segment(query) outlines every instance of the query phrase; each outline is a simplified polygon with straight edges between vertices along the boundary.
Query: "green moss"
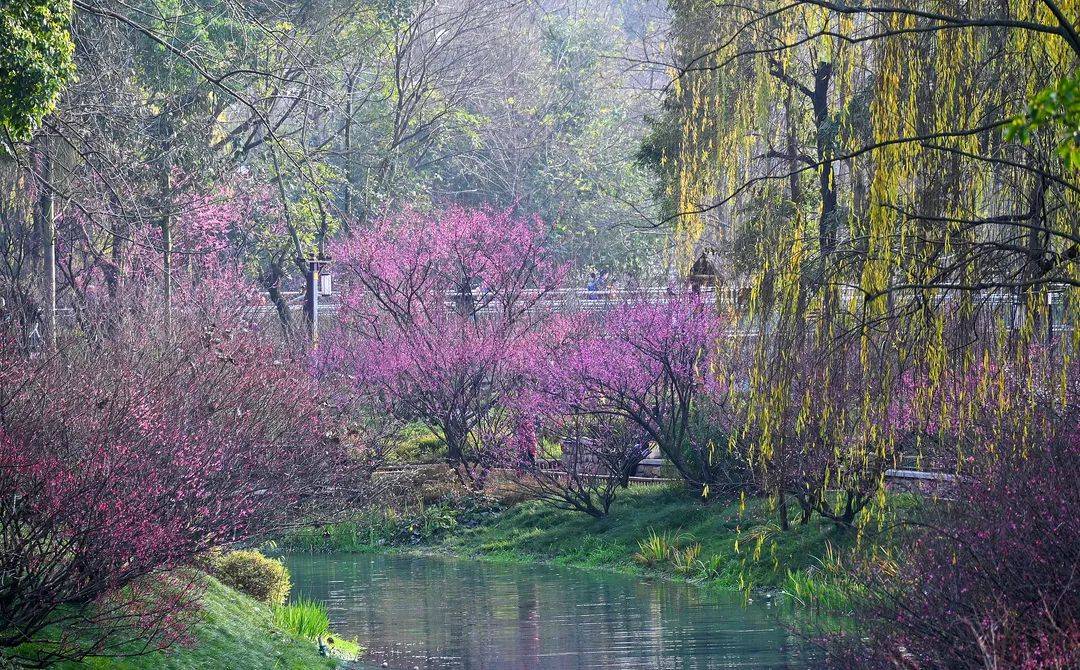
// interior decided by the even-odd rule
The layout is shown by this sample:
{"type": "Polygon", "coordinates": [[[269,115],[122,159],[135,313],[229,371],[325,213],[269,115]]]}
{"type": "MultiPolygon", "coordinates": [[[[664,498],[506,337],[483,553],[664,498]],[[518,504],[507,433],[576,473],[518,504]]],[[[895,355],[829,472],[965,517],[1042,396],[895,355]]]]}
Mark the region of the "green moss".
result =
{"type": "Polygon", "coordinates": [[[129,658],[93,658],[80,663],[67,663],[54,666],[65,670],[203,670],[211,668],[223,670],[304,670],[331,669],[337,666],[337,661],[319,656],[316,644],[285,632],[275,625],[271,608],[209,577],[203,601],[202,621],[193,628],[194,642],[187,646],[178,646],[167,651],[129,658]]]}
{"type": "Polygon", "coordinates": [[[788,532],[780,532],[774,521],[775,515],[762,500],[705,504],[698,496],[679,487],[641,486],[622,493],[608,516],[598,519],[538,502],[525,502],[471,524],[462,524],[445,534],[419,545],[420,550],[480,557],[489,560],[524,563],[540,562],[691,580],[727,589],[786,588],[790,583],[790,573],[820,572],[822,563],[831,559],[830,548],[843,555],[854,543],[854,533],[816,519],[805,526],[794,526],[788,532]],[[683,566],[679,571],[671,560],[660,561],[653,567],[643,567],[635,557],[644,541],[654,532],[676,538],[679,549],[702,545],[693,567],[683,566]]]}

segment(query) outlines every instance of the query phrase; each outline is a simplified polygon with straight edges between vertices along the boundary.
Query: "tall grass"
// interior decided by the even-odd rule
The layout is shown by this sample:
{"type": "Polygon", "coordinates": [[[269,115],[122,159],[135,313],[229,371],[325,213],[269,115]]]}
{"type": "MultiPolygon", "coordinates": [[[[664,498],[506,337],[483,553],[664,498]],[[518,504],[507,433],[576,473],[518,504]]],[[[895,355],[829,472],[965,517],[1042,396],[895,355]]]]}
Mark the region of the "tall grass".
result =
{"type": "Polygon", "coordinates": [[[301,598],[297,602],[274,607],[274,621],[282,629],[297,635],[311,639],[326,635],[329,630],[329,617],[325,606],[321,602],[301,598]]]}
{"type": "Polygon", "coordinates": [[[852,593],[855,589],[841,555],[831,543],[826,542],[824,556],[814,557],[817,564],[801,571],[788,570],[786,582],[783,586],[784,593],[803,607],[817,611],[838,612],[850,609],[852,593]]]}
{"type": "Polygon", "coordinates": [[[647,537],[638,541],[639,550],[632,557],[635,562],[646,567],[654,568],[669,559],[678,546],[682,539],[681,534],[677,532],[666,531],[659,533],[651,529],[647,537]]]}
{"type": "Polygon", "coordinates": [[[676,573],[685,576],[691,576],[695,574],[699,571],[699,559],[702,549],[701,543],[696,543],[681,549],[675,547],[671,552],[671,560],[672,566],[676,573]]]}

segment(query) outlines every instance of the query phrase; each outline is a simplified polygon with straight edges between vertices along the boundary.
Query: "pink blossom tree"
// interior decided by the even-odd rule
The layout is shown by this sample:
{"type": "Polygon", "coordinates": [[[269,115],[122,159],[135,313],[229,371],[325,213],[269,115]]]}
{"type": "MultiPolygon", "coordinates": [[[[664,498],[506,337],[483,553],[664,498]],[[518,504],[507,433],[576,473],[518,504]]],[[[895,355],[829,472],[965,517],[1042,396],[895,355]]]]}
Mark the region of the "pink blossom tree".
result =
{"type": "Polygon", "coordinates": [[[167,332],[149,322],[101,341],[65,342],[59,353],[46,358],[25,356],[6,333],[0,340],[0,523],[0,570],[17,578],[0,580],[0,645],[37,663],[108,653],[126,640],[142,640],[145,651],[164,647],[181,638],[198,589],[193,573],[177,571],[213,547],[260,538],[297,518],[340,506],[352,475],[350,454],[328,437],[319,394],[303,362],[220,310],[182,312],[167,332]]]}
{"type": "Polygon", "coordinates": [[[726,440],[711,439],[695,430],[695,417],[724,401],[731,388],[727,378],[717,374],[717,369],[729,370],[721,361],[731,350],[721,338],[723,323],[714,306],[691,294],[674,294],[660,303],[636,299],[601,313],[580,315],[575,323],[563,328],[562,341],[550,350],[551,392],[570,414],[629,421],[638,427],[646,438],[654,442],[686,481],[704,488],[727,482],[733,465],[726,453],[726,440]]]}
{"type": "Polygon", "coordinates": [[[595,407],[582,402],[579,380],[564,367],[567,356],[579,345],[590,324],[589,315],[579,310],[557,315],[547,321],[528,360],[528,381],[510,401],[508,409],[515,418],[514,446],[508,453],[510,459],[506,464],[517,471],[516,483],[525,492],[556,507],[581,512],[599,519],[608,513],[619,489],[627,487],[629,479],[648,452],[649,439],[639,425],[622,417],[594,412],[595,407]]]}
{"type": "Polygon", "coordinates": [[[402,422],[419,421],[446,443],[449,462],[467,482],[482,483],[484,470],[513,447],[516,422],[507,409],[525,382],[538,331],[546,316],[545,301],[558,286],[563,273],[551,257],[540,223],[505,210],[452,208],[432,214],[410,211],[375,223],[371,229],[358,232],[332,249],[342,283],[341,328],[322,353],[323,369],[346,381],[378,411],[386,411],[402,422]]]}
{"type": "Polygon", "coordinates": [[[513,464],[521,475],[515,480],[519,488],[537,499],[559,508],[581,512],[599,519],[608,514],[620,488],[626,488],[637,467],[648,451],[648,441],[638,425],[623,418],[569,413],[550,417],[536,431],[527,417],[516,433],[519,446],[510,453],[519,457],[513,464]],[[545,453],[545,447],[558,444],[557,455],[545,453]]]}

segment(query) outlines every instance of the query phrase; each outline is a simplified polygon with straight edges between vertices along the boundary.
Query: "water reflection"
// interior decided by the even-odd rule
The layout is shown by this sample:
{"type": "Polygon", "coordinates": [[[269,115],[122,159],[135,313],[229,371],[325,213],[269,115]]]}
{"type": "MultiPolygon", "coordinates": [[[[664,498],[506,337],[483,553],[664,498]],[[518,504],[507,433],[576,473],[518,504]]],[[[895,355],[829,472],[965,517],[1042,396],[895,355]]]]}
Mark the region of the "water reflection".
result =
{"type": "Polygon", "coordinates": [[[802,643],[778,626],[770,609],[756,605],[743,608],[737,596],[720,597],[680,584],[645,582],[629,577],[554,567],[516,566],[450,559],[357,555],[287,557],[297,594],[326,601],[335,631],[356,638],[370,649],[368,661],[387,662],[393,668],[508,670],[611,668],[685,669],[750,668],[777,670],[804,670],[811,666],[802,643]]]}

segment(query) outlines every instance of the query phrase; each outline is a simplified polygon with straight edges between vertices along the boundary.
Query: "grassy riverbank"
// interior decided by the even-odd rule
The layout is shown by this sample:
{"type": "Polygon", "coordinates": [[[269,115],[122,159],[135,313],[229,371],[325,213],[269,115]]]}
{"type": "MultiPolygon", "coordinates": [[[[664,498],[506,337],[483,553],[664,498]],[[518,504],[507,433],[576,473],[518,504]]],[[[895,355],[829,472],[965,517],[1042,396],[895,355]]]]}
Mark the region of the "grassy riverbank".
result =
{"type": "Polygon", "coordinates": [[[759,502],[703,505],[690,494],[667,488],[634,490],[625,495],[607,517],[599,519],[533,502],[517,505],[491,523],[450,534],[439,546],[452,552],[508,561],[548,561],[556,564],[691,579],[730,589],[784,587],[788,569],[796,571],[819,565],[817,559],[826,556],[828,544],[847,545],[853,539],[850,534],[816,522],[781,534],[759,502]]]}
{"type": "Polygon", "coordinates": [[[531,500],[503,509],[445,504],[429,505],[420,513],[365,518],[335,526],[302,532],[283,539],[279,547],[293,551],[412,551],[476,557],[488,560],[528,563],[541,562],[692,581],[711,587],[736,590],[762,589],[783,590],[802,602],[832,610],[843,608],[843,565],[856,543],[854,532],[817,519],[782,533],[775,521],[776,514],[761,500],[734,501],[705,504],[690,492],[674,487],[637,487],[620,495],[607,518],[598,519],[531,500]]]}
{"type": "Polygon", "coordinates": [[[193,629],[194,642],[190,645],[173,647],[167,651],[128,658],[93,658],[80,663],[64,663],[53,667],[65,670],[202,670],[211,668],[225,670],[330,670],[339,666],[337,661],[320,656],[314,642],[288,633],[275,625],[271,608],[239,592],[225,586],[212,577],[207,577],[207,587],[203,599],[202,619],[193,629]]]}

